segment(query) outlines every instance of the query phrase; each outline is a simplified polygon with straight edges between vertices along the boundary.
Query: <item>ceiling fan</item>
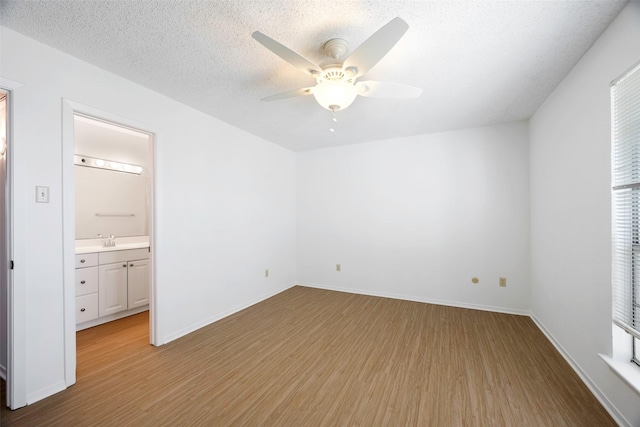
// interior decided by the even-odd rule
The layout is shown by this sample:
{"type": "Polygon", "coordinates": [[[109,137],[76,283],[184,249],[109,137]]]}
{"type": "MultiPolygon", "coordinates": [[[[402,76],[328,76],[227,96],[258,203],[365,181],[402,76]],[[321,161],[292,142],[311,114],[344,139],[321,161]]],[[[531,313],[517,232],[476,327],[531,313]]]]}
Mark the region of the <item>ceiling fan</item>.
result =
{"type": "Polygon", "coordinates": [[[328,65],[320,66],[262,33],[258,31],[252,33],[252,37],[268,49],[292,65],[316,79],[316,86],[297,89],[266,97],[261,101],[271,101],[300,96],[313,95],[318,103],[323,107],[334,112],[347,108],[359,96],[378,98],[416,98],[422,93],[422,89],[397,83],[374,81],[356,81],[380,61],[395,45],[408,29],[408,24],[398,16],[385,25],[366,40],[348,56],[343,60],[339,59],[348,51],[348,43],[340,38],[328,40],[323,47],[326,54],[333,59],[328,65]]]}

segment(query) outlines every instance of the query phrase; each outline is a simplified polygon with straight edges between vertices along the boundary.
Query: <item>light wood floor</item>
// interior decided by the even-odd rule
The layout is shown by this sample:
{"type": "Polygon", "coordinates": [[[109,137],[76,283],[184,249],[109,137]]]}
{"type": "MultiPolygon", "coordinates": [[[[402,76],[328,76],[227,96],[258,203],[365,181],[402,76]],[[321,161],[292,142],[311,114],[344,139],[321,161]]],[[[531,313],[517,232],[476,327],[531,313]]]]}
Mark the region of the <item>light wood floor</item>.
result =
{"type": "Polygon", "coordinates": [[[160,425],[261,426],[607,426],[616,424],[528,317],[508,315],[313,289],[296,286],[276,296],[157,349],[148,345],[148,319],[145,313],[77,333],[78,383],[65,391],[17,411],[2,410],[2,426],[130,426],[160,425]]]}

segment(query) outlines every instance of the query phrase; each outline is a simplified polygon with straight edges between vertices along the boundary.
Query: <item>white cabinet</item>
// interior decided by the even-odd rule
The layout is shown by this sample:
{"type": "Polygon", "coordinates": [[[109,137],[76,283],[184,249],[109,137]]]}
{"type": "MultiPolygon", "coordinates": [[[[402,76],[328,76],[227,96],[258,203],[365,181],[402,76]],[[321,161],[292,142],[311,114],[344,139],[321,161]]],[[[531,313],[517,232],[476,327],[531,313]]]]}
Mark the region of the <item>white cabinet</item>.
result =
{"type": "Polygon", "coordinates": [[[99,275],[97,266],[92,266],[92,267],[76,269],[76,276],[75,274],[76,282],[75,286],[76,292],[76,296],[80,296],[98,292],[98,281],[99,275]]]}
{"type": "Polygon", "coordinates": [[[89,267],[94,266],[98,264],[98,253],[89,253],[85,254],[75,255],[75,267],[76,269],[89,267]]]}
{"type": "Polygon", "coordinates": [[[101,317],[123,311],[128,309],[128,277],[127,262],[119,263],[99,265],[99,316],[101,317]]]}
{"type": "Polygon", "coordinates": [[[76,255],[76,323],[81,324],[91,321],[95,321],[89,324],[82,325],[81,329],[139,312],[149,304],[150,272],[150,266],[149,253],[147,247],[142,249],[116,250],[76,255]]]}
{"type": "Polygon", "coordinates": [[[76,297],[76,323],[81,323],[96,319],[98,318],[98,254],[84,254],[82,255],[76,255],[75,261],[76,269],[75,279],[76,297]]]}
{"type": "Polygon", "coordinates": [[[149,304],[150,267],[149,259],[144,260],[130,261],[128,267],[128,309],[132,309],[149,304]]]}
{"type": "Polygon", "coordinates": [[[97,319],[98,317],[98,292],[76,297],[76,323],[78,324],[97,319]]]}

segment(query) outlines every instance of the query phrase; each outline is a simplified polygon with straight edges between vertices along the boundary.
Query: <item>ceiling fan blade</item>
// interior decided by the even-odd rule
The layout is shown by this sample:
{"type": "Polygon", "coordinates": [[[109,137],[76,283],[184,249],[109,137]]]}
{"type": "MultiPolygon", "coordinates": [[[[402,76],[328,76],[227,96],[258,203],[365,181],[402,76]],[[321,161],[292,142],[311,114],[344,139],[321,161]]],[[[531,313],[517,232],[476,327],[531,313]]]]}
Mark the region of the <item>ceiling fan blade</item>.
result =
{"type": "Polygon", "coordinates": [[[396,44],[408,29],[408,24],[400,18],[396,17],[368,38],[346,58],[343,64],[343,70],[349,68],[355,68],[356,72],[354,77],[358,77],[363,75],[379,62],[396,44]]]}
{"type": "Polygon", "coordinates": [[[314,75],[323,71],[320,67],[304,57],[262,33],[257,31],[252,33],[252,37],[268,49],[277,55],[297,68],[309,74],[314,75]]]}
{"type": "Polygon", "coordinates": [[[297,89],[284,92],[266,97],[261,99],[261,100],[266,102],[271,101],[280,100],[294,97],[310,95],[312,94],[312,88],[300,88],[302,89],[297,89]]]}
{"type": "Polygon", "coordinates": [[[366,97],[379,98],[395,99],[417,98],[422,94],[423,90],[419,88],[397,83],[373,81],[360,81],[355,85],[359,95],[366,97]]]}

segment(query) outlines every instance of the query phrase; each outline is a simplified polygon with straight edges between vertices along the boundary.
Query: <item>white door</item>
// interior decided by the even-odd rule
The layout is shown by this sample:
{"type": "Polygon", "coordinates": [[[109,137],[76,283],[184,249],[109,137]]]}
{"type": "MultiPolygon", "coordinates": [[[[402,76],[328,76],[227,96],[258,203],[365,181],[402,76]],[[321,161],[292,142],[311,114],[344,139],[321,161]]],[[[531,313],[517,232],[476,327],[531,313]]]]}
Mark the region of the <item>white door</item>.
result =
{"type": "Polygon", "coordinates": [[[148,259],[146,260],[130,261],[128,267],[128,310],[149,304],[150,272],[150,264],[148,259]]]}
{"type": "Polygon", "coordinates": [[[100,317],[116,313],[127,309],[127,289],[128,271],[126,261],[120,263],[108,264],[99,266],[99,315],[100,317]]]}
{"type": "Polygon", "coordinates": [[[2,255],[7,264],[4,270],[0,272],[5,291],[0,299],[3,319],[0,323],[6,331],[3,354],[7,356],[5,362],[6,376],[6,405],[13,410],[26,405],[27,401],[26,344],[26,310],[27,304],[26,279],[26,271],[24,267],[25,251],[24,245],[26,228],[24,219],[26,206],[21,195],[22,189],[27,187],[25,182],[26,176],[19,172],[21,168],[15,168],[14,164],[21,164],[26,155],[13,149],[13,137],[12,120],[14,116],[13,107],[15,101],[24,95],[16,95],[14,89],[18,89],[22,84],[0,77],[0,91],[6,95],[6,108],[4,117],[5,133],[7,148],[4,154],[5,176],[3,199],[3,206],[5,222],[2,227],[0,241],[6,252],[2,255]],[[14,267],[11,260],[15,261],[14,267]]]}

